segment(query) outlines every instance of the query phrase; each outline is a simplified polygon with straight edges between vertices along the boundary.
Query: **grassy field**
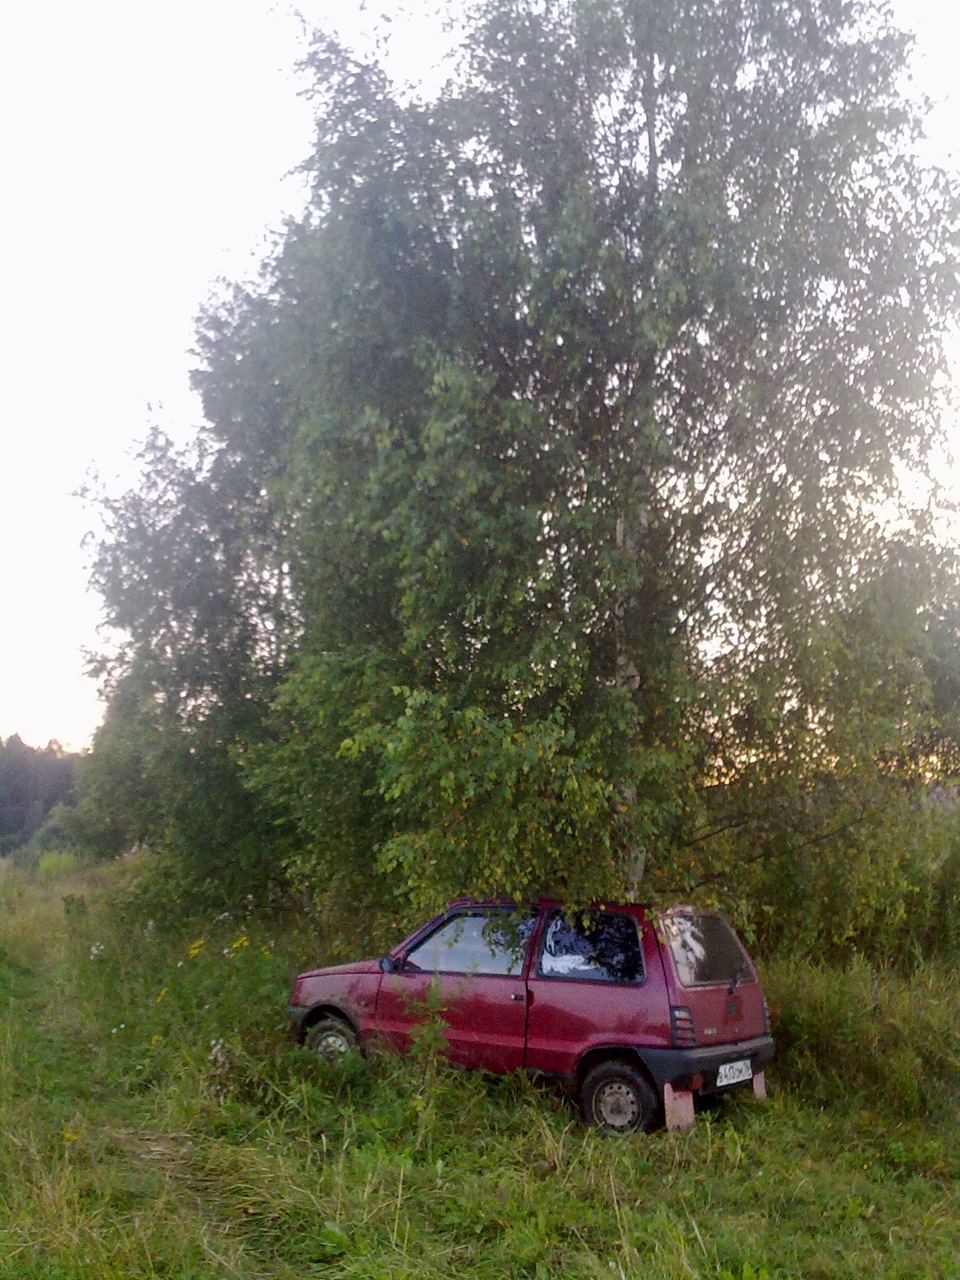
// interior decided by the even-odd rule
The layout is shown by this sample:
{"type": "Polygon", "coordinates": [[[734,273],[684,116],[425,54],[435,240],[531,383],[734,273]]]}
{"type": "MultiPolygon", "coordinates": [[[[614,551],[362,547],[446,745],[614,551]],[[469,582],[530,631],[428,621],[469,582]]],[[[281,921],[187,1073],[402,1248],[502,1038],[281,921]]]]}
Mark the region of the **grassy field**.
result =
{"type": "Polygon", "coordinates": [[[960,1003],[954,974],[926,971],[907,980],[857,967],[839,976],[806,965],[770,966],[767,973],[782,1044],[767,1106],[746,1097],[700,1119],[694,1132],[607,1141],[583,1127],[560,1096],[517,1079],[498,1081],[451,1072],[425,1051],[417,1060],[323,1066],[289,1043],[282,1017],[289,976],[301,964],[323,958],[323,945],[298,922],[242,916],[186,925],[175,934],[107,911],[104,897],[124,868],[83,871],[48,866],[28,876],[0,862],[0,1280],[300,1278],[478,1277],[484,1280],[680,1280],[785,1280],[789,1277],[924,1277],[960,1280],[960,1130],[954,1102],[960,1082],[960,1003]]]}

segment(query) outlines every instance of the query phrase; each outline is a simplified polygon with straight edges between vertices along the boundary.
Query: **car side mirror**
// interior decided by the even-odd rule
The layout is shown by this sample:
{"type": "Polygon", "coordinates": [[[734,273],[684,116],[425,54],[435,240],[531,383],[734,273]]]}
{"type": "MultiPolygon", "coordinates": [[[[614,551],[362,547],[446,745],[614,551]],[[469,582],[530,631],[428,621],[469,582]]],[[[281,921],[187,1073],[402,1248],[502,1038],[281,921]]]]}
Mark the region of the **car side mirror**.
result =
{"type": "Polygon", "coordinates": [[[393,974],[398,972],[399,966],[390,955],[383,955],[379,961],[379,967],[381,972],[387,974],[393,974]]]}

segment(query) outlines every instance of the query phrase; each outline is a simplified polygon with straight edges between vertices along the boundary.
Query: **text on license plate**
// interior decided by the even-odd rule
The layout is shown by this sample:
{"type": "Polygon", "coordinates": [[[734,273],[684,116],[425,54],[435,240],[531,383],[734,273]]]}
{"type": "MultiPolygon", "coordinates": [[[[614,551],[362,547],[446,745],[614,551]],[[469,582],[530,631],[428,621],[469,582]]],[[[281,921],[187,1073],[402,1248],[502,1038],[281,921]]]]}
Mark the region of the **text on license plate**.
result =
{"type": "Polygon", "coordinates": [[[719,1067],[717,1077],[717,1088],[749,1080],[752,1078],[752,1068],[750,1059],[745,1059],[723,1064],[719,1067]]]}

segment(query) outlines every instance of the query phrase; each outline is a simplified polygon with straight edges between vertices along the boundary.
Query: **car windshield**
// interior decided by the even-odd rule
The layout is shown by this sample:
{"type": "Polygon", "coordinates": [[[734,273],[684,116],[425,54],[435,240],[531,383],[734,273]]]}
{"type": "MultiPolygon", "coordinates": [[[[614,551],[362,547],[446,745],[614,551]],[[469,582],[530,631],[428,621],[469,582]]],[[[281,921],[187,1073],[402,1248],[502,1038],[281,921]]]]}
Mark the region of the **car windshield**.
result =
{"type": "Polygon", "coordinates": [[[726,985],[732,982],[755,981],[755,976],[744,951],[732,929],[720,917],[696,913],[683,914],[672,913],[661,918],[661,925],[666,936],[679,981],[685,987],[726,985]]]}

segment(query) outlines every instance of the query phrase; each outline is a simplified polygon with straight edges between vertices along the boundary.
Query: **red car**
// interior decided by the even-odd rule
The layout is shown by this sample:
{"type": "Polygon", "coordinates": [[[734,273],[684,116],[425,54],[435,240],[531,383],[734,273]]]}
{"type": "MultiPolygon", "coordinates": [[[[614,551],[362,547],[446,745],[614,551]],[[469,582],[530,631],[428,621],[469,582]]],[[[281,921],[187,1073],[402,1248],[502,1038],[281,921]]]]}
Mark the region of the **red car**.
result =
{"type": "Polygon", "coordinates": [[[751,961],[735,933],[718,915],[683,906],[654,914],[634,905],[603,905],[583,914],[565,911],[562,903],[544,900],[532,906],[457,901],[381,959],[304,972],[295,981],[288,1009],[298,1038],[322,1056],[331,1058],[357,1047],[409,1050],[413,1030],[429,1008],[443,1010],[447,1057],[461,1066],[499,1073],[521,1070],[558,1077],[578,1098],[586,1120],[609,1132],[622,1133],[693,1123],[695,1095],[716,1094],[738,1086],[751,1086],[757,1096],[765,1096],[763,1069],[775,1051],[764,996],[751,961]]]}

